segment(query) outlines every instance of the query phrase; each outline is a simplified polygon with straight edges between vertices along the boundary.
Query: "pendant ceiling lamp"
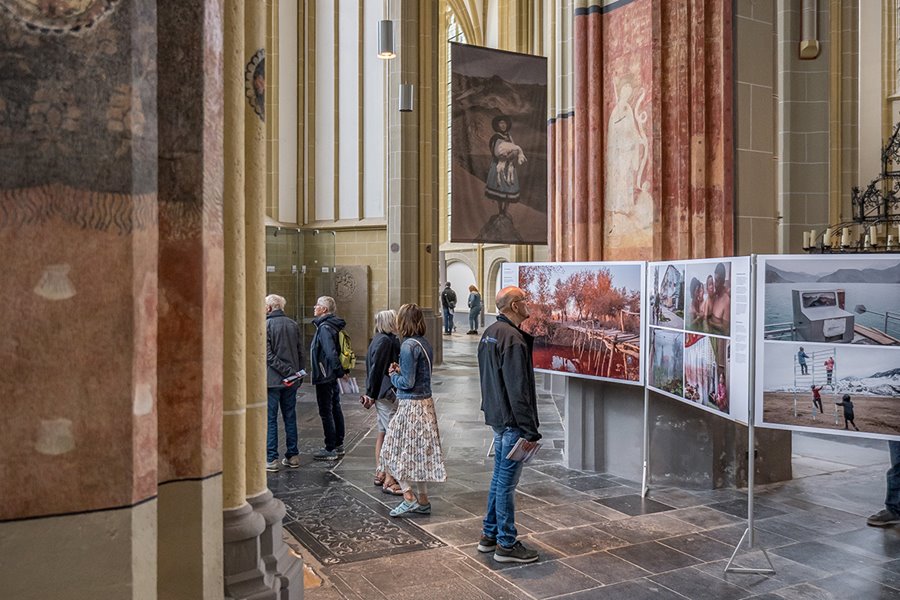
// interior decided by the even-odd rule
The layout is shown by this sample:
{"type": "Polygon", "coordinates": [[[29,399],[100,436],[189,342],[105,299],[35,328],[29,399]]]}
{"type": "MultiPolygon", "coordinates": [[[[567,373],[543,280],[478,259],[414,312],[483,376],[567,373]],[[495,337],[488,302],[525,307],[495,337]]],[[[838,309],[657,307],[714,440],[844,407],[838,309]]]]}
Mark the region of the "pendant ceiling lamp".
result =
{"type": "Polygon", "coordinates": [[[378,57],[382,59],[392,59],[396,57],[394,47],[393,24],[392,20],[380,20],[378,24],[378,57]]]}

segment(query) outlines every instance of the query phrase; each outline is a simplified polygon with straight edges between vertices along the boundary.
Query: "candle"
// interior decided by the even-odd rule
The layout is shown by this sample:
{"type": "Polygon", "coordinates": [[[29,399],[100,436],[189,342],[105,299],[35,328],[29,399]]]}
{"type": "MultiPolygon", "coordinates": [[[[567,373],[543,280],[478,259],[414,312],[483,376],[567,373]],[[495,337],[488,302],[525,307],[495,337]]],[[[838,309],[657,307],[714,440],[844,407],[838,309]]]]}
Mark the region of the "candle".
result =
{"type": "Polygon", "coordinates": [[[871,240],[869,233],[865,233],[864,238],[864,245],[863,247],[867,249],[870,247],[870,238],[871,240]]]}
{"type": "Polygon", "coordinates": [[[887,248],[890,249],[893,247],[894,241],[894,237],[892,234],[888,234],[887,237],[887,248]]]}
{"type": "Polygon", "coordinates": [[[812,249],[816,246],[817,233],[815,229],[811,229],[809,233],[809,244],[812,249]]]}
{"type": "Polygon", "coordinates": [[[827,227],[823,236],[823,247],[832,247],[832,238],[833,232],[831,227],[827,227]]]}
{"type": "Polygon", "coordinates": [[[850,231],[849,227],[844,227],[842,231],[841,240],[841,246],[846,248],[850,246],[851,240],[850,235],[850,231]]]}
{"type": "Polygon", "coordinates": [[[873,246],[877,246],[878,239],[877,234],[877,226],[872,226],[869,231],[870,244],[873,246]]]}
{"type": "Polygon", "coordinates": [[[803,233],[802,249],[807,249],[810,247],[809,238],[809,232],[805,231],[803,233]]]}

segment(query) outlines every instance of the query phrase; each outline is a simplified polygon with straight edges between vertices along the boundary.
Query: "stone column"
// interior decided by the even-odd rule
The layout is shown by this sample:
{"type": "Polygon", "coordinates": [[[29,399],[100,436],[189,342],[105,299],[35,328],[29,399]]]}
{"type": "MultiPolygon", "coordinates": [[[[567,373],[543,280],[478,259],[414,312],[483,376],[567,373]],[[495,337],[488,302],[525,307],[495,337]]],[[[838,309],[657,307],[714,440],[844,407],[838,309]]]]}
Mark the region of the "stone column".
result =
{"type": "Polygon", "coordinates": [[[396,307],[403,303],[416,302],[423,308],[428,328],[427,335],[434,349],[436,363],[441,361],[441,317],[439,308],[438,255],[439,242],[438,185],[438,104],[444,96],[437,91],[439,43],[446,43],[438,33],[438,7],[430,0],[402,0],[395,4],[391,18],[398,24],[399,56],[390,62],[389,86],[390,190],[399,190],[398,195],[388,198],[388,306],[396,307]],[[402,82],[415,84],[414,112],[410,113],[397,113],[399,86],[402,82]]]}
{"type": "Polygon", "coordinates": [[[245,5],[245,50],[244,87],[247,100],[244,104],[245,150],[245,184],[246,302],[246,486],[247,500],[256,514],[263,518],[266,526],[259,539],[261,557],[265,566],[266,578],[271,584],[277,599],[296,600],[303,597],[302,562],[292,555],[282,536],[282,521],[285,514],[285,505],[268,491],[265,467],[267,412],[265,312],[265,231],[266,185],[265,75],[266,5],[262,2],[250,2],[245,5]]]}
{"type": "Polygon", "coordinates": [[[225,283],[224,326],[224,395],[223,440],[224,557],[225,597],[237,599],[252,598],[275,598],[260,552],[259,537],[265,529],[265,519],[247,503],[246,445],[247,363],[245,165],[245,47],[244,42],[245,0],[224,0],[224,150],[225,164],[224,197],[225,283]]]}
{"type": "Polygon", "coordinates": [[[0,395],[4,409],[0,415],[0,498],[0,587],[7,598],[150,599],[157,598],[157,152],[156,3],[149,0],[93,3],[91,10],[64,12],[47,3],[2,2],[0,13],[0,224],[0,395]]]}
{"type": "Polygon", "coordinates": [[[222,569],[222,328],[223,324],[222,135],[222,0],[186,0],[159,3],[159,183],[160,262],[159,273],[159,494],[158,591],[161,598],[191,600],[221,598],[223,586],[222,569]]]}

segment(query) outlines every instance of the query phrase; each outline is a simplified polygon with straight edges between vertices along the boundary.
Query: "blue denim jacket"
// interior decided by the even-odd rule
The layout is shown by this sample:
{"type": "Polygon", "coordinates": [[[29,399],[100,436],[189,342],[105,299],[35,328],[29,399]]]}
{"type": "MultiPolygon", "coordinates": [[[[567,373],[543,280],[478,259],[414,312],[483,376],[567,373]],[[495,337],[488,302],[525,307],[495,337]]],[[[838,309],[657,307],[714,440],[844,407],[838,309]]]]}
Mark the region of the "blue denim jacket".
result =
{"type": "Polygon", "coordinates": [[[431,384],[431,364],[433,364],[433,351],[428,341],[422,335],[403,339],[400,350],[400,372],[392,374],[391,381],[395,388],[398,399],[423,399],[432,397],[431,384]]]}

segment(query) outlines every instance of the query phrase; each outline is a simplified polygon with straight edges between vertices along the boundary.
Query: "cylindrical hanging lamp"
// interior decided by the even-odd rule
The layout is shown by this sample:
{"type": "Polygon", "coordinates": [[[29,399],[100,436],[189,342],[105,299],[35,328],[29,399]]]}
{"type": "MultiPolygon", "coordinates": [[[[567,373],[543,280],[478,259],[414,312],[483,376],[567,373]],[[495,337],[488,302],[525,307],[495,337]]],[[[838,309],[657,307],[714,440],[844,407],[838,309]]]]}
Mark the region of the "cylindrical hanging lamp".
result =
{"type": "Polygon", "coordinates": [[[413,99],[414,95],[414,88],[413,84],[405,84],[401,83],[399,87],[399,112],[412,112],[414,107],[414,103],[413,99]]]}
{"type": "Polygon", "coordinates": [[[394,47],[393,24],[392,20],[380,20],[378,26],[378,57],[384,59],[392,59],[396,57],[394,47]]]}

